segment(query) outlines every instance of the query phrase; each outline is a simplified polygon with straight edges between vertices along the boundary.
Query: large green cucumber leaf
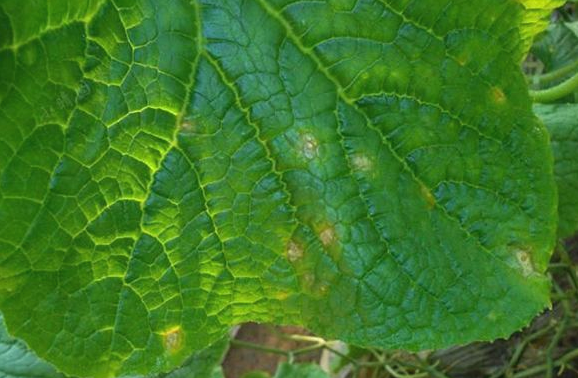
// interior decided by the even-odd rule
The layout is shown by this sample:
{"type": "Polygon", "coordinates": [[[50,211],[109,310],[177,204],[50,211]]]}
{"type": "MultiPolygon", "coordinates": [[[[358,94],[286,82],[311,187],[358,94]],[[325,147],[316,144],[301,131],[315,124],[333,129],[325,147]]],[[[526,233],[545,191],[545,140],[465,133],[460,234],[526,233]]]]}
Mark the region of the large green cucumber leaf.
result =
{"type": "Polygon", "coordinates": [[[547,133],[532,112],[530,98],[512,46],[520,44],[524,9],[514,0],[449,1],[355,0],[310,1],[270,0],[108,0],[80,2],[57,0],[28,2],[4,0],[0,4],[0,234],[0,305],[10,332],[65,373],[96,378],[167,371],[221,337],[230,325],[248,321],[300,324],[327,338],[340,338],[359,345],[416,350],[507,336],[523,326],[549,303],[549,283],[544,273],[556,238],[556,196],[547,133]]]}
{"type": "Polygon", "coordinates": [[[570,237],[578,231],[578,104],[568,104],[546,105],[541,104],[534,107],[536,113],[544,122],[550,133],[555,162],[555,176],[558,189],[559,203],[558,208],[559,218],[558,233],[560,238],[570,237]]]}

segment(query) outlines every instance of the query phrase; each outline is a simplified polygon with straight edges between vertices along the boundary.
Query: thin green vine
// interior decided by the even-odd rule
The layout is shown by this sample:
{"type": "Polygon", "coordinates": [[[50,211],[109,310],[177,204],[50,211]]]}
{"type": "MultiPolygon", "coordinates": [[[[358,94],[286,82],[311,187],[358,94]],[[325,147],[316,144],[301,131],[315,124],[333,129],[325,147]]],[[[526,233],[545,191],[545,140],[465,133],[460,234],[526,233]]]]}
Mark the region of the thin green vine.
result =
{"type": "Polygon", "coordinates": [[[573,93],[578,90],[578,72],[573,75],[573,76],[561,83],[553,87],[547,89],[541,90],[531,90],[530,94],[534,102],[541,103],[550,103],[569,95],[573,93]]]}
{"type": "Polygon", "coordinates": [[[531,76],[527,79],[531,84],[537,87],[543,86],[566,78],[578,69],[578,60],[558,69],[544,74],[531,76]]]}

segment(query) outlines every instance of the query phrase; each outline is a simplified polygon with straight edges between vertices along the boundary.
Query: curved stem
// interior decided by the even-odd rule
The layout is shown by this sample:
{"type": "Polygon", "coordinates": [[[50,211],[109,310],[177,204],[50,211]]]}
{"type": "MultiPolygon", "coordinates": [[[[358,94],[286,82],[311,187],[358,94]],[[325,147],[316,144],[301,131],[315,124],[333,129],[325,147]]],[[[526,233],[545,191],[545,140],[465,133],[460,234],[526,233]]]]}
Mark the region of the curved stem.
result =
{"type": "Polygon", "coordinates": [[[568,95],[578,90],[578,72],[576,74],[560,84],[556,86],[544,90],[530,91],[530,95],[534,102],[543,103],[547,103],[555,101],[568,95]]]}
{"type": "Polygon", "coordinates": [[[565,78],[567,76],[573,72],[578,68],[578,60],[558,69],[541,75],[537,75],[528,77],[529,82],[534,85],[542,85],[565,78]]]}
{"type": "Polygon", "coordinates": [[[230,340],[230,345],[237,347],[246,349],[250,349],[259,351],[269,353],[287,356],[291,353],[284,350],[276,348],[264,346],[262,345],[244,341],[235,339],[230,340]]]}
{"type": "MultiPolygon", "coordinates": [[[[513,375],[514,378],[522,378],[531,377],[543,372],[547,369],[546,365],[539,365],[532,367],[520,372],[513,375]]],[[[578,358],[578,349],[574,349],[561,357],[552,365],[555,367],[561,367],[575,359],[578,358]]]]}

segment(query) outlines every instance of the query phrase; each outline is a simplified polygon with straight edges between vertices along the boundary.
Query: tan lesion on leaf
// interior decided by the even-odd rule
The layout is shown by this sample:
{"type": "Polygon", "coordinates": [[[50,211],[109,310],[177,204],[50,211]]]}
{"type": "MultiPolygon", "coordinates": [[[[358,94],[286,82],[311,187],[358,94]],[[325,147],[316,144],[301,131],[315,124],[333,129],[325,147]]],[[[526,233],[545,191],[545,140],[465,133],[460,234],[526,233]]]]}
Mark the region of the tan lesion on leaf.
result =
{"type": "Polygon", "coordinates": [[[298,261],[302,259],[304,255],[304,249],[302,245],[298,242],[294,240],[289,240],[286,250],[287,259],[291,262],[293,263],[298,261]]]}
{"type": "Polygon", "coordinates": [[[191,120],[187,119],[183,119],[180,123],[179,127],[182,132],[185,132],[189,133],[194,132],[195,128],[194,124],[191,120]]]}
{"type": "Polygon", "coordinates": [[[311,134],[308,133],[301,136],[301,153],[306,159],[311,160],[319,156],[319,143],[315,137],[311,134]]]}
{"type": "Polygon", "coordinates": [[[163,341],[163,345],[166,351],[171,354],[175,353],[181,349],[183,345],[183,334],[181,326],[176,326],[171,328],[162,334],[163,341]]]}
{"type": "Polygon", "coordinates": [[[535,273],[535,268],[533,264],[531,255],[529,251],[523,250],[515,250],[515,255],[519,265],[521,268],[523,276],[527,277],[535,273]]]}
{"type": "Polygon", "coordinates": [[[351,160],[352,168],[355,170],[364,172],[368,172],[372,170],[374,165],[372,160],[367,155],[363,154],[357,154],[353,156],[352,156],[351,160]]]}
{"type": "Polygon", "coordinates": [[[319,238],[323,245],[326,247],[330,246],[335,244],[337,240],[337,237],[335,229],[333,226],[327,226],[323,227],[319,234],[319,238]]]}
{"type": "Polygon", "coordinates": [[[330,286],[328,282],[319,279],[313,272],[308,272],[303,275],[302,279],[305,290],[311,295],[318,298],[328,295],[330,290],[330,286]]]}

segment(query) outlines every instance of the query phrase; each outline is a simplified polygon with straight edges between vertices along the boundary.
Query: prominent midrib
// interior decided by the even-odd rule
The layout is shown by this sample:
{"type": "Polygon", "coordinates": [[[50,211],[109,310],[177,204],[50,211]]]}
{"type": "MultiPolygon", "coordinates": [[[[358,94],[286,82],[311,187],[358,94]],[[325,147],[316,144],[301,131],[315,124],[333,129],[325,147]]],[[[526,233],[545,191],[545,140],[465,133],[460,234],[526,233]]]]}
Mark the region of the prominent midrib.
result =
{"type": "MultiPolygon", "coordinates": [[[[324,77],[331,81],[334,85],[340,99],[359,111],[353,99],[348,98],[338,80],[331,75],[323,65],[318,57],[308,51],[290,28],[285,20],[280,17],[275,16],[275,11],[271,9],[265,1],[261,0],[256,0],[268,14],[277,20],[283,27],[287,34],[303,53],[315,62],[319,70],[323,73],[324,77]]],[[[396,255],[391,252],[387,240],[385,240],[382,233],[376,225],[375,221],[367,210],[368,218],[385,248],[385,249],[377,261],[381,261],[385,256],[389,254],[404,276],[408,279],[412,286],[441,304],[448,316],[453,317],[454,316],[451,311],[448,304],[440,297],[436,295],[424,285],[420,284],[413,276],[409,270],[401,263],[396,255]]],[[[259,129],[250,119],[250,113],[241,102],[241,98],[235,86],[223,71],[219,64],[212,57],[205,49],[202,54],[207,56],[210,62],[217,70],[226,86],[230,88],[233,92],[239,109],[243,111],[251,125],[259,129]]],[[[402,159],[394,152],[392,147],[379,130],[372,126],[365,113],[361,112],[372,129],[380,133],[389,150],[393,152],[397,160],[403,164],[404,160],[402,159]]],[[[338,127],[337,132],[339,136],[342,151],[350,173],[352,172],[346,150],[343,144],[343,137],[338,127]]],[[[359,187],[359,183],[355,180],[358,193],[364,204],[368,207],[367,199],[363,196],[359,187]]],[[[412,172],[408,165],[404,164],[406,171],[410,172],[417,183],[425,187],[425,186],[412,172]]],[[[259,138],[260,143],[269,151],[265,140],[259,138]]],[[[296,218],[296,225],[300,224],[309,227],[296,218]]],[[[285,183],[282,173],[277,172],[283,183],[285,183]]],[[[453,272],[462,280],[464,280],[458,272],[453,272]]],[[[337,115],[335,120],[339,122],[337,115]]]]}
{"type": "MultiPolygon", "coordinates": [[[[378,260],[379,263],[386,255],[390,255],[400,270],[408,279],[414,287],[419,289],[443,305],[448,315],[454,317],[449,308],[449,305],[423,285],[419,284],[401,262],[389,250],[388,242],[383,238],[382,234],[376,226],[376,223],[373,217],[368,213],[368,217],[371,221],[372,226],[375,230],[380,240],[384,245],[385,248],[378,260]]],[[[253,124],[250,118],[250,113],[248,109],[243,106],[240,100],[240,94],[235,86],[226,75],[216,61],[207,53],[206,54],[212,65],[216,68],[225,84],[234,94],[239,108],[245,113],[246,117],[251,124],[253,124]]],[[[349,172],[352,172],[352,170],[343,145],[343,137],[339,129],[337,132],[340,138],[340,144],[344,154],[344,158],[348,165],[349,172]]],[[[309,226],[296,217],[295,218],[295,223],[294,230],[300,225],[308,228],[309,226]]],[[[356,186],[360,197],[367,206],[367,203],[359,188],[359,184],[356,180],[356,186]]],[[[286,182],[282,173],[279,173],[281,179],[286,188],[286,182]]],[[[375,267],[363,275],[363,278],[370,273],[375,267]]],[[[288,191],[287,191],[290,199],[292,194],[288,191]]],[[[261,142],[266,145],[265,141],[261,142]]],[[[336,114],[336,120],[338,118],[336,114]]]]}
{"type": "MultiPolygon", "coordinates": [[[[315,62],[320,72],[329,80],[334,84],[340,99],[358,111],[365,119],[367,126],[379,134],[382,138],[382,142],[388,149],[402,167],[412,178],[416,184],[429,189],[419,178],[416,173],[397,152],[382,131],[375,127],[365,112],[357,106],[355,100],[348,97],[338,80],[329,72],[315,52],[307,48],[295,33],[286,19],[268,4],[266,0],[255,0],[271,17],[278,21],[286,32],[288,36],[295,44],[300,51],[315,62]]],[[[439,210],[451,221],[455,224],[457,228],[469,238],[475,241],[478,247],[483,251],[487,253],[499,264],[509,271],[522,277],[521,273],[496,256],[496,255],[482,244],[480,240],[463,227],[459,219],[452,215],[442,206],[436,201],[434,205],[439,210]]],[[[461,280],[465,280],[459,274],[461,280]]]]}
{"type": "MultiPolygon", "coordinates": [[[[268,143],[262,135],[261,130],[255,122],[251,119],[250,112],[242,103],[240,94],[235,86],[215,59],[211,56],[209,52],[203,49],[201,55],[209,62],[219,75],[224,85],[230,89],[234,96],[237,107],[243,114],[246,122],[256,131],[255,138],[264,149],[267,155],[267,159],[272,165],[272,171],[279,180],[282,185],[287,198],[286,204],[292,209],[293,215],[297,211],[296,207],[292,200],[292,193],[289,191],[286,179],[281,171],[277,169],[278,162],[275,158],[273,153],[268,143]]],[[[295,218],[295,223],[291,232],[291,235],[300,224],[305,225],[295,218]]]]}

